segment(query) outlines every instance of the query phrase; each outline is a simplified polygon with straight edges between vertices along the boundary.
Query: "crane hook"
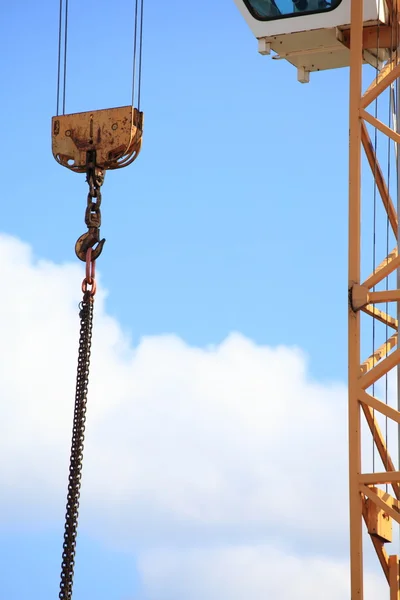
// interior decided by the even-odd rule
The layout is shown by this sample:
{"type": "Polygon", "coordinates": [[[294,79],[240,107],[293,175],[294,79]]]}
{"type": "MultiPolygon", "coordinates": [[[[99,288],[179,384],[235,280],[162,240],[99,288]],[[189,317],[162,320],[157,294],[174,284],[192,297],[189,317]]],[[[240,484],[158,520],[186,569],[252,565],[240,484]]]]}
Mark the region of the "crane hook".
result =
{"type": "Polygon", "coordinates": [[[86,257],[88,249],[91,248],[92,250],[92,261],[96,260],[100,255],[103,249],[104,244],[106,240],[105,239],[99,240],[99,232],[97,228],[93,231],[90,230],[79,237],[75,245],[75,254],[81,261],[86,262],[86,257]],[[97,244],[96,248],[93,247],[97,244]]]}

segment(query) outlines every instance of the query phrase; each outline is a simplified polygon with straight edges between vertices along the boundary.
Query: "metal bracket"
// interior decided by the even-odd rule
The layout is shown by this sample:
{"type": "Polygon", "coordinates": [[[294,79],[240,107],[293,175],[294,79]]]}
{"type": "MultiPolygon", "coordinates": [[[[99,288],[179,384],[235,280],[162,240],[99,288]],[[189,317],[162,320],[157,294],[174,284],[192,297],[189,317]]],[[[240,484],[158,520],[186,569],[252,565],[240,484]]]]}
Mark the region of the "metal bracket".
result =
{"type": "Polygon", "coordinates": [[[87,171],[87,153],[96,150],[96,162],[98,167],[107,170],[122,168],[132,163],[137,157],[141,149],[143,128],[143,113],[131,106],[56,116],[52,120],[52,150],[54,158],[57,162],[73,171],[81,173],[87,171]]]}
{"type": "Polygon", "coordinates": [[[297,70],[297,78],[300,83],[309,83],[310,79],[310,71],[308,70],[304,67],[299,67],[297,70]]]}
{"type": "Polygon", "coordinates": [[[353,312],[356,312],[360,310],[364,307],[369,303],[369,289],[366,287],[359,284],[353,284],[349,290],[349,300],[350,306],[353,312]]]}
{"type": "Polygon", "coordinates": [[[271,42],[267,40],[269,39],[267,38],[259,38],[258,41],[258,52],[262,55],[269,55],[271,52],[271,42]]]}

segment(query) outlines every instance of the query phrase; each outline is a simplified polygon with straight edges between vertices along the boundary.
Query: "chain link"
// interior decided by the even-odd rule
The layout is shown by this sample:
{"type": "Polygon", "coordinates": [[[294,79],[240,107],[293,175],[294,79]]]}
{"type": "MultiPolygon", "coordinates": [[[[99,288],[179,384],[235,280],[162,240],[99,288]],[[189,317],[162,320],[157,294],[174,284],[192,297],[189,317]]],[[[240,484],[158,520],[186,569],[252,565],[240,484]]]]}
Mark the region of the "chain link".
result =
{"type": "Polygon", "coordinates": [[[59,600],[71,600],[72,594],[79,509],[79,504],[84,443],[90,359],[93,321],[93,297],[90,292],[86,292],[80,305],[80,333],[78,363],[72,438],[67,502],[66,509],[61,578],[59,600]]]}
{"type": "MultiPolygon", "coordinates": [[[[85,223],[89,229],[99,229],[101,225],[101,211],[100,209],[102,197],[101,192],[101,187],[104,181],[104,170],[97,168],[89,168],[87,174],[87,182],[89,186],[89,190],[87,198],[87,206],[85,214],[85,223]]],[[[99,238],[99,231],[96,236],[99,238]]]]}

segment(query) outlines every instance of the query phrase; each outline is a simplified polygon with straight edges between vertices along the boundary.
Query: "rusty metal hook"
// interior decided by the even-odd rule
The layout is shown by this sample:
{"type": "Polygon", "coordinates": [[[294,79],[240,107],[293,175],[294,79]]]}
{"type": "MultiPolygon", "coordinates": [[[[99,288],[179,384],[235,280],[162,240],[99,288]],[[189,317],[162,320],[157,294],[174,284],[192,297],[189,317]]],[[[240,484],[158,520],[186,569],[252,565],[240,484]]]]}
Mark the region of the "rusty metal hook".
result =
{"type": "Polygon", "coordinates": [[[88,249],[90,248],[92,249],[91,260],[94,261],[99,257],[103,249],[104,244],[106,240],[105,239],[99,240],[98,230],[93,231],[89,231],[80,236],[77,241],[75,245],[75,251],[76,255],[82,262],[86,262],[86,258],[88,249]],[[97,244],[96,248],[94,246],[97,244]]]}

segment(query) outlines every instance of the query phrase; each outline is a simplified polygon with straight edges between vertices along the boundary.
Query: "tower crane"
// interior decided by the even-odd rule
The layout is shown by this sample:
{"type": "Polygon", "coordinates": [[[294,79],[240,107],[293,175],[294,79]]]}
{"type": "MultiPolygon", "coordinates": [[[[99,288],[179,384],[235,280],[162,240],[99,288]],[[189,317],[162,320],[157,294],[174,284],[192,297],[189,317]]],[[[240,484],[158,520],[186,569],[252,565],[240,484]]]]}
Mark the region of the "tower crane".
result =
{"type": "Polygon", "coordinates": [[[258,51],[273,58],[286,60],[296,68],[299,82],[308,83],[312,72],[350,67],[349,143],[348,364],[348,425],[351,600],[364,600],[365,544],[369,538],[387,581],[390,600],[400,600],[399,555],[399,536],[393,533],[400,523],[400,395],[400,347],[398,343],[398,326],[400,315],[400,257],[398,248],[400,196],[400,80],[399,40],[400,2],[396,0],[304,0],[289,2],[285,0],[234,0],[258,41],[258,51]],[[361,232],[365,230],[364,213],[369,208],[373,215],[372,260],[371,274],[367,272],[366,245],[361,243],[361,232]],[[397,372],[397,401],[389,392],[389,383],[397,372]],[[374,70],[368,86],[364,84],[366,70],[362,65],[370,65],[374,70]],[[367,170],[362,179],[370,174],[371,187],[364,185],[361,195],[362,167],[367,170]],[[390,176],[392,155],[397,167],[397,177],[390,176]],[[378,147],[385,155],[382,161],[378,147]],[[396,205],[391,198],[397,195],[396,205]],[[372,445],[372,458],[368,455],[372,445]]]}
{"type": "MultiPolygon", "coordinates": [[[[365,543],[371,543],[386,579],[389,600],[400,600],[400,574],[399,570],[400,538],[393,533],[400,523],[400,385],[397,386],[397,399],[390,394],[388,380],[396,372],[400,383],[400,347],[398,343],[398,326],[400,315],[400,255],[398,251],[400,195],[400,61],[399,56],[400,0],[233,0],[257,40],[259,53],[272,56],[272,60],[285,60],[295,67],[299,83],[309,83],[311,74],[323,70],[350,68],[349,204],[348,307],[348,426],[351,600],[364,600],[365,543]],[[365,206],[373,215],[372,267],[368,273],[365,244],[361,244],[365,206]],[[364,186],[361,195],[362,167],[372,183],[369,190],[364,186]],[[397,170],[397,178],[389,174],[393,156],[397,170]],[[390,423],[396,424],[395,439],[389,439],[390,423]],[[366,75],[372,72],[369,85],[365,85],[366,75]],[[383,161],[377,151],[386,148],[383,161]],[[372,458],[366,456],[372,447],[372,458]]],[[[141,66],[143,19],[143,0],[135,0],[135,15],[132,102],[130,106],[72,114],[65,113],[68,18],[68,0],[60,0],[58,82],[57,89],[57,113],[52,120],[52,152],[58,163],[76,173],[85,173],[89,188],[85,212],[86,232],[78,238],[75,248],[76,256],[86,264],[86,273],[82,285],[83,298],[80,310],[81,323],[78,367],[60,591],[59,600],[71,599],[74,567],[88,382],[94,296],[96,292],[95,264],[102,252],[105,240],[100,237],[102,187],[106,171],[130,165],[140,153],[143,131],[143,114],[140,109],[141,66]]]]}

